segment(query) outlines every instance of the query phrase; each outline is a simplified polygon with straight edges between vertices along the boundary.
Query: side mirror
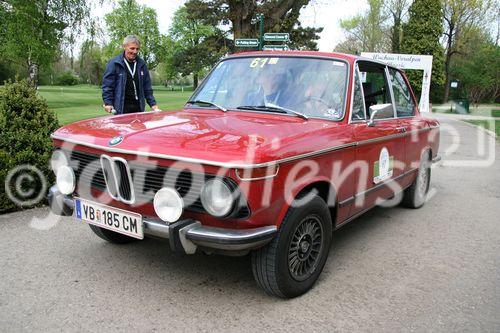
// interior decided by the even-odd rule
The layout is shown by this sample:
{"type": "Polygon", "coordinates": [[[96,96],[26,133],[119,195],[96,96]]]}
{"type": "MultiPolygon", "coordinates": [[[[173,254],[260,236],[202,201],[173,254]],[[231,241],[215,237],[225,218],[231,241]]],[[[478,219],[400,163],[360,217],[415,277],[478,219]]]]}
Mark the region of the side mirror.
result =
{"type": "Polygon", "coordinates": [[[378,112],[378,110],[372,110],[372,107],[370,107],[370,118],[367,124],[370,128],[371,127],[375,126],[375,118],[378,112]]]}
{"type": "Polygon", "coordinates": [[[386,118],[390,118],[394,117],[394,112],[393,105],[389,103],[385,103],[387,104],[379,104],[373,105],[369,107],[370,113],[370,119],[368,122],[368,126],[372,128],[375,124],[375,119],[379,118],[380,119],[386,118]]]}

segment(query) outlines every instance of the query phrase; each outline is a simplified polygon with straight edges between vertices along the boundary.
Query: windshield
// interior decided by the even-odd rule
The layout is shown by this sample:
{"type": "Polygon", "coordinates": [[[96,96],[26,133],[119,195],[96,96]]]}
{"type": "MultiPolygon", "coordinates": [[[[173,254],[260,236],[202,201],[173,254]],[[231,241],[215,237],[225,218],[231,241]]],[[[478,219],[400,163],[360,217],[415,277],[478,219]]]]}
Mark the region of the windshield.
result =
{"type": "Polygon", "coordinates": [[[302,115],[306,118],[323,118],[333,120],[343,119],[347,84],[347,63],[335,60],[298,57],[268,57],[233,58],[220,62],[203,84],[200,89],[190,100],[195,101],[203,101],[211,103],[226,109],[234,109],[286,113],[302,115]]]}

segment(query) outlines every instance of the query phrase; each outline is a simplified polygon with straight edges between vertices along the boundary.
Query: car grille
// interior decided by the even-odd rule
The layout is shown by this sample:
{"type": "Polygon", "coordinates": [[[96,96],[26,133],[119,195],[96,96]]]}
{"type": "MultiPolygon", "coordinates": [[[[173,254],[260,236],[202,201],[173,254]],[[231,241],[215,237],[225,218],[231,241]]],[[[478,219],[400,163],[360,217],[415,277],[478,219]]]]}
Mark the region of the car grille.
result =
{"type": "Polygon", "coordinates": [[[134,185],[129,182],[129,176],[128,178],[129,171],[125,162],[119,161],[115,161],[115,165],[116,165],[119,173],[118,177],[119,181],[118,191],[119,191],[121,197],[127,201],[133,200],[132,191],[132,185],[134,185]]]}
{"type": "MultiPolygon", "coordinates": [[[[134,191],[136,204],[149,204],[153,202],[154,194],[163,187],[168,187],[175,188],[183,198],[185,202],[189,203],[185,209],[190,211],[199,212],[206,212],[200,200],[201,189],[206,181],[216,177],[212,175],[197,173],[185,170],[171,170],[165,167],[143,165],[134,161],[127,162],[129,167],[133,184],[123,179],[127,174],[127,168],[126,164],[117,160],[116,166],[119,171],[119,186],[114,185],[109,188],[117,188],[122,197],[127,200],[130,200],[134,191]]],[[[75,151],[70,152],[66,151],[67,155],[70,156],[70,164],[75,172],[76,179],[78,186],[77,191],[85,193],[85,191],[80,191],[80,187],[90,185],[90,187],[104,192],[108,192],[112,197],[117,198],[117,193],[109,193],[106,183],[99,155],[75,151]]],[[[247,206],[243,204],[233,217],[238,218],[244,218],[249,216],[249,210],[247,206]]],[[[235,189],[237,185],[231,179],[225,178],[235,189]]],[[[114,178],[109,175],[110,171],[106,171],[106,179],[114,178]]],[[[106,163],[103,163],[105,171],[107,170],[106,163]]]]}

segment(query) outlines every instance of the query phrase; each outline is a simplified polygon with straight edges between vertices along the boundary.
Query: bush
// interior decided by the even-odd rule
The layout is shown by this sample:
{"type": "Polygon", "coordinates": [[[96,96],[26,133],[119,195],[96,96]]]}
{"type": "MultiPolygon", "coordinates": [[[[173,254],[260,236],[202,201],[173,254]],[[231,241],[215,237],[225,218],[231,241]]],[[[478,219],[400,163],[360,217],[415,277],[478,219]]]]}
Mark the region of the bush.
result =
{"type": "Polygon", "coordinates": [[[67,86],[71,86],[76,85],[80,83],[80,81],[77,75],[71,71],[65,71],[56,78],[55,83],[57,85],[67,86]]]}
{"type": "Polygon", "coordinates": [[[49,135],[59,127],[55,113],[49,110],[45,101],[37,95],[36,91],[27,80],[14,83],[8,82],[0,92],[0,213],[17,209],[21,206],[10,199],[7,192],[14,194],[16,199],[23,202],[32,201],[29,205],[21,207],[30,207],[41,204],[44,200],[34,200],[38,198],[44,198],[46,193],[43,187],[43,181],[47,186],[55,181],[49,166],[49,162],[52,150],[52,141],[49,135]],[[22,170],[18,173],[14,173],[9,184],[5,184],[10,171],[20,167],[29,165],[32,170],[22,170]]]}

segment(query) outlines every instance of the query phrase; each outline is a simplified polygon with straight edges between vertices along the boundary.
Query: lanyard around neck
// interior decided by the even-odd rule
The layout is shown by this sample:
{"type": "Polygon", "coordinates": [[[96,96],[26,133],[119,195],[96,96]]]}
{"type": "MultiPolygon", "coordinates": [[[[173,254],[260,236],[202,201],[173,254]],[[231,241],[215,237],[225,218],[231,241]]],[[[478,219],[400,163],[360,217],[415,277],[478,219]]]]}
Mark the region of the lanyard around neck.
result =
{"type": "Polygon", "coordinates": [[[135,100],[136,100],[140,99],[138,97],[136,84],[134,78],[134,77],[136,70],[137,61],[134,62],[134,66],[133,71],[131,69],[127,60],[127,59],[124,58],[126,66],[127,66],[128,70],[130,73],[132,77],[132,81],[134,90],[134,94],[135,100]]]}
{"type": "Polygon", "coordinates": [[[133,78],[135,74],[136,70],[137,61],[134,61],[134,63],[133,72],[126,58],[124,58],[126,66],[127,66],[128,70],[132,77],[133,78]]]}

